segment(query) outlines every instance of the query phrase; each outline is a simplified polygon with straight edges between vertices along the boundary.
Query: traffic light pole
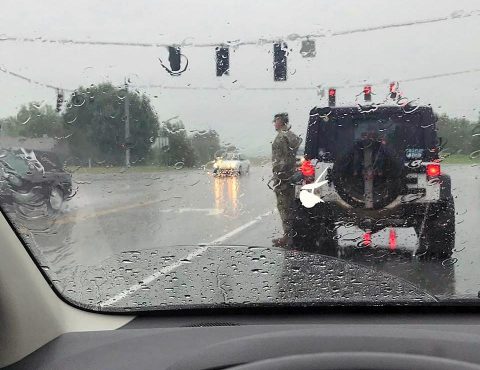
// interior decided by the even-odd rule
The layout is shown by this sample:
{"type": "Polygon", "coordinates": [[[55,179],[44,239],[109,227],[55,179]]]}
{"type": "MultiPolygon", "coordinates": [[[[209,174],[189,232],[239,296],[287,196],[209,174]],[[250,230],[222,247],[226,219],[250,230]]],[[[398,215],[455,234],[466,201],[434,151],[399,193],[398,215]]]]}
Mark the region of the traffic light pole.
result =
{"type": "Polygon", "coordinates": [[[130,132],[129,111],[129,95],[128,86],[126,80],[125,81],[125,88],[126,92],[125,101],[125,151],[125,165],[127,168],[130,167],[130,132]]]}

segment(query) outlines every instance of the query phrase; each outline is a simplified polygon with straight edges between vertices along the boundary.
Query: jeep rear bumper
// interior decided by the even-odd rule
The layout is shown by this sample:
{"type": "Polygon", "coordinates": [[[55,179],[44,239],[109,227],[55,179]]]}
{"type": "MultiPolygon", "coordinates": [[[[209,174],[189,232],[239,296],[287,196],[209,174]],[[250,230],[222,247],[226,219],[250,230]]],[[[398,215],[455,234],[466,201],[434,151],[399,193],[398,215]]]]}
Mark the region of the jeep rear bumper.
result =
{"type": "Polygon", "coordinates": [[[296,199],[298,207],[302,207],[309,216],[320,219],[327,219],[332,222],[340,222],[343,224],[351,224],[370,231],[375,232],[387,227],[412,227],[417,225],[424,216],[426,211],[435,213],[445,202],[451,198],[451,180],[449,175],[441,175],[434,181],[430,181],[419,179],[417,186],[409,189],[424,189],[423,193],[419,191],[406,193],[399,196],[390,204],[386,207],[381,209],[370,209],[353,207],[340,198],[332,185],[314,192],[325,202],[316,205],[315,207],[308,209],[303,206],[298,198],[298,196],[301,186],[297,186],[296,199]]]}

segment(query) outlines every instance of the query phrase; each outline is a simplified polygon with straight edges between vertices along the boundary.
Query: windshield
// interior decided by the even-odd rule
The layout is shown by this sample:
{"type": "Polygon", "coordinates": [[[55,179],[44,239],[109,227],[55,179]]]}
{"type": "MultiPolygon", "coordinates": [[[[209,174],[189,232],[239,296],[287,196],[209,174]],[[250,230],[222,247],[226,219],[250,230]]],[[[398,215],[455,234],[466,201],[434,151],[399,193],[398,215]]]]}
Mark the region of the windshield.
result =
{"type": "Polygon", "coordinates": [[[228,160],[239,160],[239,155],[234,153],[228,153],[227,155],[226,153],[225,159],[228,160]]]}
{"type": "Polygon", "coordinates": [[[19,234],[54,289],[75,305],[102,311],[153,310],[227,306],[353,304],[478,302],[479,282],[480,240],[480,123],[479,118],[480,82],[480,13],[476,0],[388,2],[379,0],[303,1],[269,3],[204,0],[193,2],[87,0],[70,4],[56,1],[6,1],[0,15],[0,81],[3,91],[0,115],[0,209],[19,234]]]}

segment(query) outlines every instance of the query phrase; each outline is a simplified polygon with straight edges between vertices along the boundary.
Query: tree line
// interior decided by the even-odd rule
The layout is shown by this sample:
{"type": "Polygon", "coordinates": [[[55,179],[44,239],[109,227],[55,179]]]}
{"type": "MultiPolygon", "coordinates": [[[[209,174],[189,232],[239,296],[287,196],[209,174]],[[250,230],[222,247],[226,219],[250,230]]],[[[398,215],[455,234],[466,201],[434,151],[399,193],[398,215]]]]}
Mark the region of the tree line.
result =
{"type": "Polygon", "coordinates": [[[474,152],[480,150],[480,119],[476,123],[464,118],[451,118],[444,114],[439,116],[437,123],[438,132],[438,136],[442,138],[442,146],[446,152],[453,154],[462,154],[469,155],[474,152]]]}
{"type": "Polygon", "coordinates": [[[88,87],[80,87],[66,99],[64,111],[59,114],[52,106],[33,102],[22,106],[16,116],[0,119],[1,135],[33,138],[50,137],[56,140],[56,151],[61,153],[68,163],[83,165],[90,163],[106,165],[124,165],[126,147],[130,148],[132,165],[149,164],[170,166],[179,163],[187,167],[202,165],[213,159],[214,153],[220,149],[220,138],[217,132],[213,130],[195,131],[188,133],[183,122],[170,120],[160,123],[148,97],[138,92],[116,87],[109,83],[105,83],[88,87]],[[128,99],[129,115],[129,137],[125,136],[126,127],[125,100],[128,99]]]}
{"type": "MultiPolygon", "coordinates": [[[[216,130],[200,130],[188,132],[183,122],[177,119],[172,119],[160,122],[147,96],[136,91],[128,90],[124,87],[116,87],[108,83],[79,88],[66,99],[65,107],[60,114],[50,105],[33,102],[21,107],[16,116],[0,119],[0,135],[40,138],[45,136],[55,138],[57,149],[69,163],[83,165],[89,163],[107,165],[123,165],[125,161],[125,149],[130,148],[132,164],[173,166],[179,163],[183,166],[190,167],[203,165],[212,160],[216,152],[221,150],[220,138],[216,130]],[[129,102],[129,117],[130,137],[125,137],[125,99],[129,102]]],[[[452,118],[444,114],[439,116],[437,123],[438,134],[442,139],[442,146],[448,153],[468,155],[480,149],[480,120],[476,123],[464,118],[452,118]]]]}

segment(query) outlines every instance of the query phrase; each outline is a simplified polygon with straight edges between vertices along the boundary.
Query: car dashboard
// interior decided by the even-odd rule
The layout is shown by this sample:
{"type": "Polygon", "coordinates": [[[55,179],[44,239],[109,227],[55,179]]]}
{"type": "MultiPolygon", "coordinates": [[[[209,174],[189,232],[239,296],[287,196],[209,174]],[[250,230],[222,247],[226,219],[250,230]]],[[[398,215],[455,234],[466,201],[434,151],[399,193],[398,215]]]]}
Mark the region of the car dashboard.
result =
{"type": "Polygon", "coordinates": [[[307,313],[301,309],[296,312],[277,313],[273,311],[253,314],[246,311],[242,313],[198,315],[184,314],[138,317],[118,330],[63,334],[25,358],[6,368],[10,370],[29,369],[179,369],[281,369],[285,368],[312,369],[431,369],[480,369],[480,320],[472,313],[439,312],[435,313],[379,308],[372,308],[369,312],[335,314],[326,310],[307,313]]]}

